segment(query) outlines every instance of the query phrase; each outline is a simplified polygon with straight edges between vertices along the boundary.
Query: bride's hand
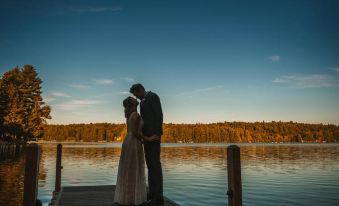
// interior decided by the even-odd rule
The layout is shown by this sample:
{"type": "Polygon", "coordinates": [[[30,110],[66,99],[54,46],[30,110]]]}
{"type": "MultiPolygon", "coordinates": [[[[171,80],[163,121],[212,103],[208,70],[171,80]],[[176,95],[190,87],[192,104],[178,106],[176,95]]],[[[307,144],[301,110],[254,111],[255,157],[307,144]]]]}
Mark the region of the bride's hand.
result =
{"type": "Polygon", "coordinates": [[[157,135],[155,135],[148,137],[149,136],[144,136],[144,139],[147,141],[151,141],[149,142],[155,141],[159,141],[160,139],[161,138],[157,135]]]}
{"type": "Polygon", "coordinates": [[[145,143],[143,142],[145,141],[143,136],[141,136],[137,138],[141,143],[145,143]]]}

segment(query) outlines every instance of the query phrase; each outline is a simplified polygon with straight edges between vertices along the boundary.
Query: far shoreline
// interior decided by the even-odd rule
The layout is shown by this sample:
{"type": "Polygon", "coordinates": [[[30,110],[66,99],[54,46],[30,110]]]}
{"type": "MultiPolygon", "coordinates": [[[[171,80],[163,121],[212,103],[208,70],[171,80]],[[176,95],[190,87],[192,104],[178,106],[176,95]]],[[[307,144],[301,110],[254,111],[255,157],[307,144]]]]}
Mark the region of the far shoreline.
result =
{"type": "MultiPolygon", "coordinates": [[[[234,143],[236,142],[231,143],[223,142],[201,142],[197,143],[191,142],[183,143],[185,142],[163,142],[160,144],[165,145],[180,145],[184,146],[197,145],[212,145],[210,146],[217,145],[230,145],[234,144],[245,145],[321,145],[338,144],[338,142],[286,142],[242,142],[234,143]]],[[[57,144],[78,145],[120,145],[123,143],[121,142],[89,142],[69,141],[40,141],[36,142],[28,142],[29,144],[31,143],[44,144],[48,145],[49,144],[57,144]]]]}

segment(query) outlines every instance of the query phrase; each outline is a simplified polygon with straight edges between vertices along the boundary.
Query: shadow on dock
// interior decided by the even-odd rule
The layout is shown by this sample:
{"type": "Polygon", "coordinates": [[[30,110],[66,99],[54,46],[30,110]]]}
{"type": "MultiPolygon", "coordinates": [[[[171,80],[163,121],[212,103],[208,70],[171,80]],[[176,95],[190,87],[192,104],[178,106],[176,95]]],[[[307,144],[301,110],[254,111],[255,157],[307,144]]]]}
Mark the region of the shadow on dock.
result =
{"type": "MultiPolygon", "coordinates": [[[[49,204],[52,206],[72,206],[76,205],[87,206],[111,206],[113,205],[115,189],[115,185],[100,185],[98,186],[83,186],[67,187],[63,187],[60,192],[54,204],[49,204]]],[[[165,201],[164,206],[179,206],[178,204],[171,200],[165,197],[165,201]]]]}

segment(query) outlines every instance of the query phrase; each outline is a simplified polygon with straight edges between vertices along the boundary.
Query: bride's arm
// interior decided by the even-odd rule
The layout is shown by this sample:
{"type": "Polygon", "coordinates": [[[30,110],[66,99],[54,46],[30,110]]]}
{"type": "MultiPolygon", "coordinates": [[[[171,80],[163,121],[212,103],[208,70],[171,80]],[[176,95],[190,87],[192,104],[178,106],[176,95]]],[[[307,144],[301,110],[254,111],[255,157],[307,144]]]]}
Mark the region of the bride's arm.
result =
{"type": "Polygon", "coordinates": [[[153,141],[159,141],[160,139],[161,138],[157,135],[154,135],[149,137],[147,136],[143,136],[141,132],[139,130],[139,126],[141,119],[140,115],[137,113],[136,113],[130,118],[132,118],[132,122],[133,126],[132,131],[133,136],[140,140],[141,141],[145,140],[150,142],[153,141]]]}
{"type": "Polygon", "coordinates": [[[143,139],[150,142],[155,141],[160,141],[160,137],[157,135],[152,135],[154,136],[146,137],[148,136],[143,136],[143,139]]]}
{"type": "Polygon", "coordinates": [[[141,141],[143,140],[143,137],[139,130],[139,126],[141,118],[139,114],[138,113],[134,113],[132,117],[131,116],[132,120],[132,125],[133,123],[132,132],[133,136],[137,138],[141,141]]]}

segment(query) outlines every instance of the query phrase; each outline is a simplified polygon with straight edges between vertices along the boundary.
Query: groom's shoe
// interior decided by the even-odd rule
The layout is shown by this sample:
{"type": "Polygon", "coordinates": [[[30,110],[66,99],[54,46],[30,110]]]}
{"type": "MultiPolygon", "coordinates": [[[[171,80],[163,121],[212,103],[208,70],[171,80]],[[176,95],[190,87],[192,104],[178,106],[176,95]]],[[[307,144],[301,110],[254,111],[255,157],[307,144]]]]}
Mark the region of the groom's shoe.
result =
{"type": "Polygon", "coordinates": [[[164,205],[164,199],[162,195],[161,197],[155,198],[157,199],[157,203],[160,205],[164,205]]]}
{"type": "Polygon", "coordinates": [[[163,206],[164,204],[164,199],[163,197],[159,197],[157,198],[153,198],[148,201],[147,205],[150,206],[163,206]]]}
{"type": "Polygon", "coordinates": [[[147,193],[147,201],[151,200],[153,197],[153,195],[149,193],[147,193]]]}

